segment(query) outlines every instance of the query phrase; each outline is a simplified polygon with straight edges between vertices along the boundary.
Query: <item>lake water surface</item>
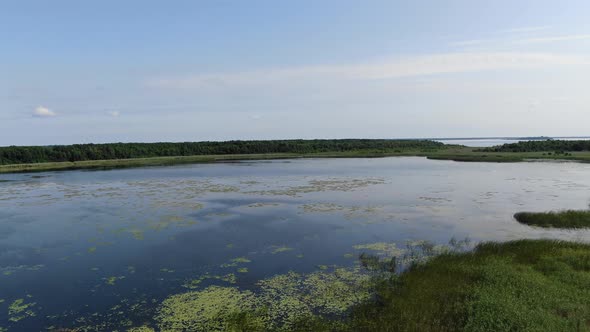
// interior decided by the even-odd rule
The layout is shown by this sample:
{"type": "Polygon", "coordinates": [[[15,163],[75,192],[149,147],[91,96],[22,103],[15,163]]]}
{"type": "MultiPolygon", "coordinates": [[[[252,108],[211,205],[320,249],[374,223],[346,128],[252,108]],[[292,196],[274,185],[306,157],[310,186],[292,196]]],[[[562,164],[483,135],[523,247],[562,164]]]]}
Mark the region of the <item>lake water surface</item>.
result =
{"type": "Polygon", "coordinates": [[[258,280],[289,272],[310,273],[326,265],[351,266],[362,249],[357,245],[376,243],[395,243],[402,246],[409,241],[428,241],[443,245],[452,238],[478,241],[529,238],[550,238],[590,241],[590,232],[539,229],[518,224],[512,217],[515,212],[587,208],[590,200],[590,165],[578,163],[463,163],[412,158],[342,159],[313,159],[207,164],[100,171],[75,171],[0,175],[0,331],[40,331],[49,328],[83,327],[88,330],[111,330],[150,323],[155,310],[165,297],[213,284],[229,283],[242,289],[250,289],[258,280]]]}

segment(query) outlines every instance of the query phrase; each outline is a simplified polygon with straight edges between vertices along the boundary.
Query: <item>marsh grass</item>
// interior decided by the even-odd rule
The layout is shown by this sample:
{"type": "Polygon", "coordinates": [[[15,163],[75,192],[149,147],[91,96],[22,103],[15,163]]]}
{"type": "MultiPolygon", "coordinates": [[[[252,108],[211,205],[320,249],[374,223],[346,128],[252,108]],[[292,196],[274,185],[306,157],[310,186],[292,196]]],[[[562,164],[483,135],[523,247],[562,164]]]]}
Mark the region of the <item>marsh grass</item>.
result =
{"type": "Polygon", "coordinates": [[[585,228],[590,227],[590,210],[583,210],[579,211],[573,210],[565,210],[563,211],[541,212],[520,212],[515,214],[514,217],[517,221],[523,224],[534,226],[549,228],[585,228]]]}
{"type": "Polygon", "coordinates": [[[590,316],[590,245],[548,240],[520,240],[506,243],[486,243],[478,245],[473,252],[442,254],[424,264],[414,265],[394,280],[382,282],[375,299],[356,307],[350,317],[346,330],[355,331],[589,331],[590,316]]]}

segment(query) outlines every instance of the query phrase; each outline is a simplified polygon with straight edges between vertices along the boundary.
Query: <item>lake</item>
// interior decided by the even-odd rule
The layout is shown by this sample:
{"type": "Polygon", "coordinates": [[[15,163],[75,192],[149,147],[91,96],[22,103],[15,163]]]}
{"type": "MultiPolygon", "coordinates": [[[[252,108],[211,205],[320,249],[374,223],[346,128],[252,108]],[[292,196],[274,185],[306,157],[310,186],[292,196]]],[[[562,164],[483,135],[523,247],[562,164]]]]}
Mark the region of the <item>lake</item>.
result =
{"type": "Polygon", "coordinates": [[[567,240],[590,241],[590,232],[540,229],[518,224],[512,216],[515,212],[587,208],[590,201],[590,164],[546,162],[512,163],[465,163],[429,160],[417,157],[364,159],[313,159],[205,164],[99,171],[74,171],[0,175],[0,331],[37,331],[53,328],[83,327],[87,330],[111,330],[151,323],[156,308],[169,296],[215,284],[252,289],[258,280],[289,272],[310,273],[329,266],[352,267],[359,253],[376,243],[394,243],[401,247],[415,241],[429,241],[435,244],[447,244],[449,240],[469,238],[472,242],[526,238],[554,238],[567,240]]]}

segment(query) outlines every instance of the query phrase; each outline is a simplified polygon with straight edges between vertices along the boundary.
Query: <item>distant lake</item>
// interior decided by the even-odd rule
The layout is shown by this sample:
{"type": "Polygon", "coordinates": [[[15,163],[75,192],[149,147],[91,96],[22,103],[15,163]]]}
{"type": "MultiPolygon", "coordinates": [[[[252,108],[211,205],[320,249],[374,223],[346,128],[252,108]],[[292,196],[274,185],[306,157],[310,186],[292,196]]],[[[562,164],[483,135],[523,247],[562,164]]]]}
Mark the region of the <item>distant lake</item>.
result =
{"type": "MultiPolygon", "coordinates": [[[[500,145],[505,144],[516,143],[520,141],[526,141],[526,139],[522,140],[508,139],[496,138],[491,139],[461,139],[439,140],[439,141],[446,144],[451,144],[462,145],[472,147],[488,147],[500,145]]],[[[590,140],[590,138],[584,137],[553,137],[553,139],[564,140],[590,140]]]]}
{"type": "Polygon", "coordinates": [[[512,219],[514,212],[588,208],[590,196],[590,164],[533,162],[529,163],[464,163],[405,157],[364,159],[314,159],[206,164],[99,171],[75,171],[0,175],[0,331],[40,331],[50,327],[83,327],[89,330],[114,330],[150,322],[155,310],[166,297],[213,284],[230,284],[241,289],[250,289],[258,280],[290,271],[309,273],[324,265],[352,266],[360,251],[353,246],[375,243],[395,243],[402,247],[409,241],[428,241],[443,245],[453,238],[469,238],[473,241],[543,238],[590,241],[590,232],[540,229],[521,225],[512,219]]]}

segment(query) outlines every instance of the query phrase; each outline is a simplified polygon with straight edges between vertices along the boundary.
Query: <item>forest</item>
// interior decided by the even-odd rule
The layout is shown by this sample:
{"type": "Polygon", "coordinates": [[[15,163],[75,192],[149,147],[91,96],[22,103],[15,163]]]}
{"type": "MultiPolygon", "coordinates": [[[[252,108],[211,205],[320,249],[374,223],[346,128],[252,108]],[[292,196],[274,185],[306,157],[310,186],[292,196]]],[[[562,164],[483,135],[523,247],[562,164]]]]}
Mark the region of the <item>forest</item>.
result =
{"type": "Polygon", "coordinates": [[[512,143],[481,149],[478,151],[489,152],[543,152],[554,151],[563,153],[564,152],[569,152],[590,151],[590,140],[550,140],[538,140],[524,141],[516,143],[512,143]]]}
{"type": "Polygon", "coordinates": [[[212,142],[154,143],[119,143],[97,144],[58,145],[46,146],[18,146],[0,147],[0,165],[53,162],[70,162],[96,160],[104,160],[178,156],[215,155],[282,153],[306,153],[365,151],[377,151],[381,152],[415,150],[425,151],[438,149],[444,147],[443,143],[427,140],[399,140],[377,139],[328,139],[324,140],[265,140],[212,142]]]}

